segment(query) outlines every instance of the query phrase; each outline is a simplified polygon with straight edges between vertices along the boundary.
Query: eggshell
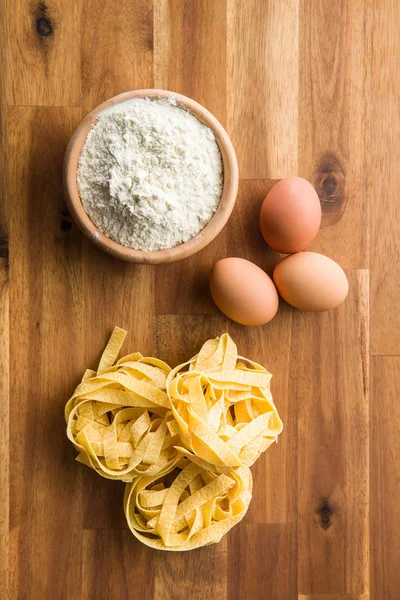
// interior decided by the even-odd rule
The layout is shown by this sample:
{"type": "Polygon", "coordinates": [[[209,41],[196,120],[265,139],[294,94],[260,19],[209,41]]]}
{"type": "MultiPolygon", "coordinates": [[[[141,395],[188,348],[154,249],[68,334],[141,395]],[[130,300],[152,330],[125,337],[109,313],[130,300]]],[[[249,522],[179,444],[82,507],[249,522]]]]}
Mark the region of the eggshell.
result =
{"type": "Polygon", "coordinates": [[[341,267],[331,259],[321,254],[310,252],[301,252],[285,258],[276,266],[273,275],[273,279],[278,290],[283,299],[293,306],[301,310],[320,312],[329,310],[341,304],[347,296],[349,287],[346,275],[341,267]]]}
{"type": "Polygon", "coordinates": [[[260,214],[260,226],[262,234],[265,240],[272,249],[285,254],[290,254],[303,250],[309,246],[316,236],[320,227],[321,219],[321,207],[318,195],[312,185],[305,179],[298,177],[289,177],[278,182],[270,191],[263,202],[260,214]]]}
{"type": "Polygon", "coordinates": [[[247,260],[239,258],[226,258],[217,262],[212,269],[209,282],[211,294],[216,304],[223,313],[233,320],[243,325],[254,326],[266,323],[274,317],[278,309],[279,299],[276,289],[270,277],[259,267],[247,260]]]}

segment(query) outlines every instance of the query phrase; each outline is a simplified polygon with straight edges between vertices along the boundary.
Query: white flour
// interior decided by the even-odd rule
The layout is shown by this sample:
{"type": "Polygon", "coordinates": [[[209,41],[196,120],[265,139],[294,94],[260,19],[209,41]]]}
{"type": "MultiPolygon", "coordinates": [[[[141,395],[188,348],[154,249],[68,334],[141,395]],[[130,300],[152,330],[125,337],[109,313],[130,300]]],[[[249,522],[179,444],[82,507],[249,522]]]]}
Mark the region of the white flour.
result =
{"type": "Polygon", "coordinates": [[[105,234],[117,242],[131,248],[151,251],[170,248],[187,241],[200,232],[211,219],[219,203],[223,186],[223,165],[219,149],[212,131],[188,112],[176,106],[175,100],[152,100],[143,98],[126,101],[102,112],[98,121],[88,135],[79,160],[77,181],[80,195],[84,208],[95,225],[105,234]]]}

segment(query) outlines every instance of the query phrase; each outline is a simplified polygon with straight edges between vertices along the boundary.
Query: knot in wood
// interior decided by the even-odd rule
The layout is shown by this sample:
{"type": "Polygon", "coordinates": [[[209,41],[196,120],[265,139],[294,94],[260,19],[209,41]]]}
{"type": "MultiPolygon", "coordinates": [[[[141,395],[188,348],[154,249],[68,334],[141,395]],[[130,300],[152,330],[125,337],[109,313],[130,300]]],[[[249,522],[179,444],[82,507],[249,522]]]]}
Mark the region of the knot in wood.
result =
{"type": "Polygon", "coordinates": [[[344,210],[346,201],[345,198],[345,172],[338,158],[330,153],[323,155],[318,164],[315,177],[315,188],[320,199],[323,216],[326,224],[332,225],[339,221],[344,210]]]}
{"type": "Polygon", "coordinates": [[[327,499],[323,499],[319,507],[316,512],[318,519],[319,524],[322,529],[326,530],[330,528],[333,523],[334,519],[334,509],[329,503],[327,499]]]}
{"type": "Polygon", "coordinates": [[[62,218],[60,222],[60,228],[63,232],[67,232],[71,230],[72,226],[72,225],[71,221],[65,218],[62,218]]]}
{"type": "Polygon", "coordinates": [[[0,258],[5,259],[9,258],[8,257],[8,237],[5,235],[0,235],[0,258]]]}
{"type": "Polygon", "coordinates": [[[40,3],[35,12],[35,22],[36,32],[42,37],[48,37],[52,35],[54,30],[53,24],[51,19],[48,14],[48,6],[44,3],[40,3]]]}
{"type": "Polygon", "coordinates": [[[334,174],[328,174],[323,179],[321,183],[324,194],[326,201],[336,201],[338,193],[337,193],[339,188],[337,180],[334,174]]]}
{"type": "Polygon", "coordinates": [[[45,18],[44,16],[39,18],[36,22],[36,30],[38,34],[44,37],[48,37],[49,36],[53,33],[53,29],[51,21],[46,17],[45,18]]]}

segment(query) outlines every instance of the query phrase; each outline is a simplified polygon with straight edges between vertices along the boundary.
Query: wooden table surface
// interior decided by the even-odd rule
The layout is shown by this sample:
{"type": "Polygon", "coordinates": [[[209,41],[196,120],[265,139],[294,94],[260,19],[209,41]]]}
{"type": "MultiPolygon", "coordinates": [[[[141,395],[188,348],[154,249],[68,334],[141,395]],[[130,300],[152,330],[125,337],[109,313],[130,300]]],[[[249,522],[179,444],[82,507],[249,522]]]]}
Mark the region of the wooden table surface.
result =
{"type": "Polygon", "coordinates": [[[399,5],[397,0],[51,0],[2,0],[0,14],[1,92],[0,213],[0,346],[1,352],[0,461],[0,598],[9,600],[236,599],[251,600],[398,600],[400,596],[400,451],[398,391],[400,387],[400,282],[399,5]],[[154,354],[175,365],[196,351],[208,337],[229,331],[243,353],[266,365],[274,373],[273,394],[286,426],[280,440],[256,463],[254,496],[247,517],[217,545],[187,553],[159,553],[138,544],[126,527],[122,507],[123,484],[106,481],[74,461],[75,453],[65,436],[63,406],[86,367],[94,367],[114,324],[129,330],[125,350],[154,354]],[[209,247],[185,262],[157,267],[125,264],[105,255],[82,236],[67,212],[62,189],[63,157],[68,140],[82,117],[102,100],[128,89],[162,87],[191,96],[212,111],[227,129],[236,148],[241,176],[237,205],[227,227],[209,247]],[[350,296],[340,308],[326,314],[304,314],[282,303],[277,317],[267,326],[249,329],[232,323],[217,311],[207,291],[207,275],[216,259],[240,255],[270,271],[279,258],[262,242],[257,223],[261,200],[277,179],[297,173],[314,183],[322,201],[322,228],[312,248],[337,260],[346,270],[350,283],[350,296]]]}

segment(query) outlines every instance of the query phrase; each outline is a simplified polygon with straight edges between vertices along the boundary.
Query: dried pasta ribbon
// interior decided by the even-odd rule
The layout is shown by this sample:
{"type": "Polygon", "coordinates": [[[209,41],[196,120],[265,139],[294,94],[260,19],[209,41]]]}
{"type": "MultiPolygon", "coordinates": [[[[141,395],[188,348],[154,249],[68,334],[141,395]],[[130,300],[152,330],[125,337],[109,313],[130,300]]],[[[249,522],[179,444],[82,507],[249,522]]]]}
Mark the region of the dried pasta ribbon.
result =
{"type": "Polygon", "coordinates": [[[162,550],[178,551],[189,550],[218,542],[229,530],[243,518],[250,503],[252,491],[252,476],[249,468],[245,467],[219,474],[203,468],[184,457],[167,476],[139,477],[125,487],[124,508],[128,524],[133,534],[142,542],[148,546],[162,550]]]}
{"type": "Polygon", "coordinates": [[[79,453],[77,459],[104,477],[111,479],[118,479],[129,482],[137,475],[158,476],[171,470],[180,458],[174,446],[178,443],[178,433],[171,423],[173,419],[166,390],[166,379],[171,369],[167,364],[157,359],[144,357],[139,353],[131,354],[115,362],[126,335],[125,331],[116,327],[102,355],[97,372],[87,370],[65,409],[65,416],[67,424],[67,435],[79,453]]]}
{"type": "Polygon", "coordinates": [[[116,361],[126,335],[125,331],[116,327],[102,355],[97,371],[87,370],[65,408],[68,436],[78,452],[77,459],[107,478],[126,481],[124,508],[128,524],[133,534],[145,544],[156,549],[174,551],[189,550],[218,542],[246,514],[252,495],[252,477],[249,467],[267,447],[275,441],[282,430],[282,423],[273,402],[270,390],[271,375],[257,363],[238,356],[236,346],[228,334],[207,341],[195,357],[173,370],[164,362],[135,353],[116,361]]]}
{"type": "Polygon", "coordinates": [[[173,413],[179,428],[182,447],[178,447],[181,453],[188,457],[200,467],[216,468],[218,472],[244,466],[250,467],[261,454],[275,441],[282,430],[283,425],[273,401],[270,389],[271,374],[263,367],[248,359],[238,356],[236,345],[226,332],[219,338],[208,340],[202,347],[199,353],[189,361],[173,369],[168,375],[166,386],[173,413]]]}

